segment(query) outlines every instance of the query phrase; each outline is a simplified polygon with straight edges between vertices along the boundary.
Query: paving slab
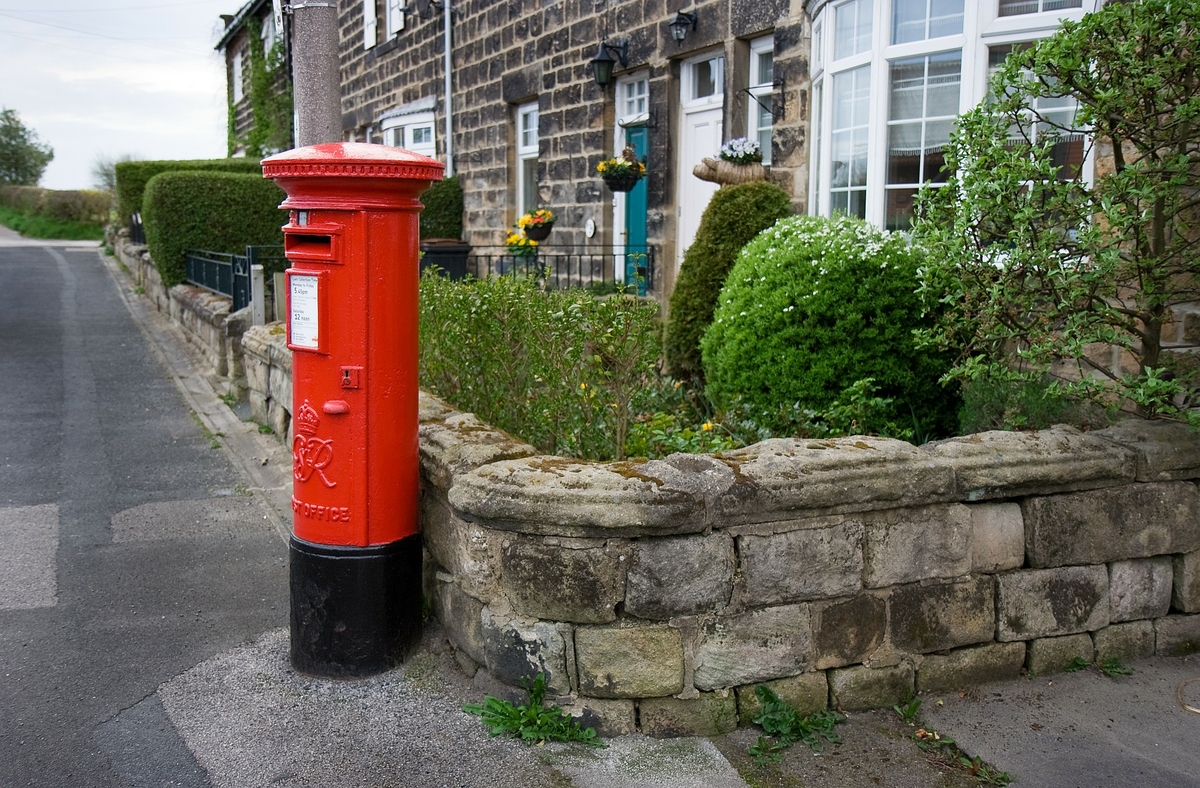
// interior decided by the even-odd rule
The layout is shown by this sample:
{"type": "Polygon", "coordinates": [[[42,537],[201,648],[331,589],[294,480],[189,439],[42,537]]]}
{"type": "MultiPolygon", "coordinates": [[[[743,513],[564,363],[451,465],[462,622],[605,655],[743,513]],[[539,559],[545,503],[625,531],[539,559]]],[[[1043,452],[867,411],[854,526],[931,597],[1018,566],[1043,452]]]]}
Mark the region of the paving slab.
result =
{"type": "MultiPolygon", "coordinates": [[[[926,696],[922,710],[926,723],[953,737],[964,750],[1015,776],[1017,786],[1065,788],[1103,785],[1109,788],[1155,786],[1200,787],[1200,714],[1187,712],[1180,704],[1176,693],[1183,681],[1200,677],[1200,658],[1155,658],[1128,663],[1134,674],[1111,679],[1094,669],[983,686],[965,695],[926,696]]],[[[1200,707],[1200,681],[1185,687],[1185,702],[1200,707]]]]}

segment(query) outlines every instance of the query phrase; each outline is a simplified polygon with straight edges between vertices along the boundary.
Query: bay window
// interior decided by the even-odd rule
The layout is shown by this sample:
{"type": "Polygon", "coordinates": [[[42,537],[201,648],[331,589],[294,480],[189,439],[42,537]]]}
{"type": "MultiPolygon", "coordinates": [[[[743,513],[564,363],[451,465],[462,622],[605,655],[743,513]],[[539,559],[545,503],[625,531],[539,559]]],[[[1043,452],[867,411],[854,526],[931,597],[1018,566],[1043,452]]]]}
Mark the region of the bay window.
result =
{"type": "MultiPolygon", "coordinates": [[[[810,212],[819,215],[849,214],[889,229],[904,230],[911,225],[914,197],[923,184],[945,182],[943,151],[958,115],[976,105],[986,96],[988,78],[997,65],[1016,46],[1052,34],[1063,19],[1077,19],[1097,6],[1098,0],[809,0],[807,5],[813,20],[811,189],[810,212]]],[[[1069,127],[1074,104],[1048,101],[1037,109],[1057,125],[1069,127]]],[[[1068,137],[1063,140],[1061,156],[1065,165],[1082,165],[1082,141],[1068,137]]]]}

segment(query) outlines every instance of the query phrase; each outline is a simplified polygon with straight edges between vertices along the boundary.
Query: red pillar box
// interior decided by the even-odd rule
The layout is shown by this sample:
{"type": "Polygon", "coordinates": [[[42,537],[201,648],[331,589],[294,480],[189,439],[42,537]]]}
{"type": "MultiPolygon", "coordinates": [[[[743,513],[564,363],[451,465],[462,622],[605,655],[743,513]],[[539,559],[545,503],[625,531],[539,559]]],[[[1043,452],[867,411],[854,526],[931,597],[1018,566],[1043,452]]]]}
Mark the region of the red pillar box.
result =
{"type": "Polygon", "coordinates": [[[418,525],[418,231],[419,195],[443,175],[442,163],[405,150],[361,143],[311,145],[264,159],[264,176],[275,180],[288,194],[281,207],[291,210],[284,232],[287,259],[288,345],[293,350],[293,534],[290,545],[291,659],[296,670],[328,677],[366,676],[396,666],[420,637],[421,614],[421,546],[418,525]]]}

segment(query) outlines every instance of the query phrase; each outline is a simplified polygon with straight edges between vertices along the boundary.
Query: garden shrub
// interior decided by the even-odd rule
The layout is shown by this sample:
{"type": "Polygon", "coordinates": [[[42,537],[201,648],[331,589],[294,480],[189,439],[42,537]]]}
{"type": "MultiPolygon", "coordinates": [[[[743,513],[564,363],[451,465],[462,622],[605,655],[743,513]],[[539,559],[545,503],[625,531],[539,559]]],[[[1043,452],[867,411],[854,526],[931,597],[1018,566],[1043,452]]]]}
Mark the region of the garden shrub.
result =
{"type": "Polygon", "coordinates": [[[38,215],[57,220],[79,222],[101,225],[107,220],[112,197],[106,192],[89,190],[56,190],[27,186],[0,186],[0,206],[28,216],[38,215]]]}
{"type": "Polygon", "coordinates": [[[962,405],[959,416],[959,430],[961,434],[971,434],[988,430],[1045,429],[1056,424],[1069,424],[1086,429],[1099,428],[1109,425],[1108,415],[1103,407],[1070,395],[1060,389],[1049,376],[1031,379],[1018,375],[998,377],[981,375],[961,382],[962,405]]]}
{"type": "Polygon", "coordinates": [[[789,196],[783,189],[772,183],[759,181],[720,188],[714,195],[702,216],[695,240],[687,250],[670,301],[666,341],[666,358],[668,371],[672,376],[683,379],[700,377],[702,371],[700,340],[711,321],[719,293],[741,249],[762,231],[793,212],[789,196]]]}
{"type": "Polygon", "coordinates": [[[450,176],[442,181],[433,183],[420,198],[425,207],[420,215],[419,224],[419,234],[421,239],[443,238],[460,239],[462,234],[464,200],[463,191],[456,176],[450,176]]]}
{"type": "Polygon", "coordinates": [[[287,213],[277,207],[286,195],[275,183],[258,175],[196,171],[158,173],[147,185],[142,217],[149,249],[166,286],[170,287],[184,280],[184,254],[189,249],[202,249],[219,252],[242,253],[246,245],[283,245],[282,225],[287,221],[287,213]]]}
{"type": "Polygon", "coordinates": [[[34,214],[42,199],[43,195],[47,190],[40,187],[30,186],[5,185],[0,187],[0,207],[4,207],[22,214],[34,214]]]}
{"type": "Polygon", "coordinates": [[[717,408],[740,411],[780,435],[811,420],[812,414],[853,414],[847,426],[857,431],[922,438],[953,432],[957,398],[938,384],[950,361],[938,352],[916,348],[912,330],[927,324],[915,291],[920,254],[901,235],[882,232],[857,219],[797,217],[781,221],[745,247],[731,272],[702,345],[708,396],[717,408]]]}
{"type": "Polygon", "coordinates": [[[107,221],[112,197],[107,192],[84,190],[54,190],[28,186],[0,186],[0,223],[28,237],[67,240],[97,240],[103,238],[103,225],[107,221]]]}
{"type": "Polygon", "coordinates": [[[634,416],[645,409],[656,388],[660,331],[657,305],[621,295],[598,300],[582,291],[542,291],[536,279],[510,276],[454,281],[427,271],[420,282],[420,385],[489,423],[520,437],[547,453],[598,460],[620,459],[634,416]]]}
{"type": "Polygon", "coordinates": [[[151,178],[163,172],[174,171],[219,171],[245,174],[254,173],[261,175],[261,162],[252,158],[231,158],[207,160],[160,160],[119,162],[115,164],[117,202],[118,213],[122,221],[127,221],[130,215],[142,211],[145,189],[151,178]]]}

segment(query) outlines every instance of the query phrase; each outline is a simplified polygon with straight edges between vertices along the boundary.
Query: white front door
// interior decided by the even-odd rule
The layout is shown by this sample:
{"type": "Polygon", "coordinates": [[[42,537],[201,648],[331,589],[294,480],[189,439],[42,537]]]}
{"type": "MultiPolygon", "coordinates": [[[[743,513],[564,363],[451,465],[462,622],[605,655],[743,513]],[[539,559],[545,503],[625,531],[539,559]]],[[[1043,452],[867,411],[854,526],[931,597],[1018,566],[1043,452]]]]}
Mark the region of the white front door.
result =
{"type": "Polygon", "coordinates": [[[720,55],[710,54],[685,62],[681,71],[681,137],[677,167],[678,220],[677,225],[677,250],[676,269],[681,264],[685,253],[694,240],[702,214],[719,185],[694,177],[693,168],[705,157],[717,157],[722,142],[724,58],[720,55]]]}

